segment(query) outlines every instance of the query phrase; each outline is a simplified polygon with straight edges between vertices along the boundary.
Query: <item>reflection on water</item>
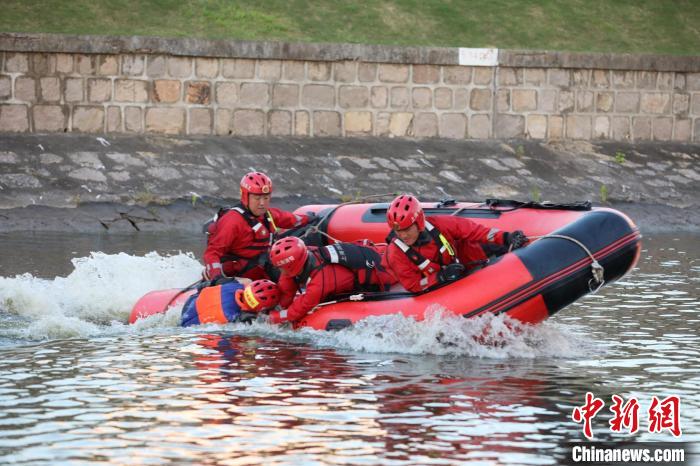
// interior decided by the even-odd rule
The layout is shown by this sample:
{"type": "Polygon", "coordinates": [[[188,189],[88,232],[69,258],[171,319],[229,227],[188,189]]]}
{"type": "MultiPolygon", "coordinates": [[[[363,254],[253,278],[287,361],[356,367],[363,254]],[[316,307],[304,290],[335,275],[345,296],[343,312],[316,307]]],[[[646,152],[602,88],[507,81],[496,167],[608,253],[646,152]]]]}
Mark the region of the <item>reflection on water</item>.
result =
{"type": "Polygon", "coordinates": [[[107,457],[113,462],[146,462],[150,458],[197,462],[203,453],[213,462],[274,456],[277,461],[295,464],[332,458],[372,462],[373,457],[424,464],[471,459],[506,460],[513,455],[524,462],[555,455],[564,431],[574,436],[575,428],[560,415],[557,403],[564,401],[550,378],[541,376],[529,362],[503,362],[376,355],[347,354],[261,338],[221,334],[186,334],[147,337],[60,341],[13,350],[13,360],[2,363],[15,368],[0,378],[3,388],[1,394],[3,439],[0,446],[3,461],[72,460],[96,461],[107,457]],[[114,348],[124,349],[125,354],[115,353],[114,348]]]}
{"type": "MultiPolygon", "coordinates": [[[[592,425],[597,440],[620,440],[628,437],[608,431],[612,394],[640,399],[640,430],[632,439],[671,441],[671,433],[646,433],[645,413],[652,396],[680,395],[683,442],[700,441],[700,362],[699,319],[700,243],[697,238],[646,238],[638,271],[559,313],[531,338],[507,343],[530,346],[511,352],[503,348],[449,354],[407,354],[411,340],[405,334],[390,336],[386,325],[337,334],[298,334],[266,328],[230,326],[181,329],[168,320],[135,329],[101,318],[93,319],[87,337],[56,338],[47,333],[39,343],[15,332],[36,314],[0,311],[0,338],[12,335],[11,343],[0,348],[0,463],[52,464],[62,462],[251,464],[255,463],[450,464],[472,462],[487,464],[560,464],[567,453],[567,442],[583,440],[581,427],[570,419],[572,408],[582,404],[588,390],[607,403],[592,425]],[[377,336],[381,330],[391,352],[380,352],[377,336]]],[[[146,263],[109,255],[80,265],[83,269],[133,267],[129,276],[144,268],[150,277],[165,263],[170,270],[194,268],[191,262],[154,258],[146,263]]],[[[84,296],[75,292],[58,307],[59,315],[86,323],[87,314],[74,309],[84,296]]],[[[50,274],[51,280],[26,282],[57,299],[64,292],[50,274]]],[[[46,265],[72,272],[66,258],[46,265]]],[[[23,280],[6,278],[3,284],[14,289],[25,285],[23,280]]],[[[94,283],[82,272],[74,276],[72,283],[94,283]]],[[[15,254],[34,258],[32,250],[17,246],[15,254]]],[[[113,271],[108,274],[122,286],[127,278],[113,271]]],[[[12,274],[31,271],[12,264],[12,274]]],[[[99,302],[95,310],[109,307],[99,302]]]]}

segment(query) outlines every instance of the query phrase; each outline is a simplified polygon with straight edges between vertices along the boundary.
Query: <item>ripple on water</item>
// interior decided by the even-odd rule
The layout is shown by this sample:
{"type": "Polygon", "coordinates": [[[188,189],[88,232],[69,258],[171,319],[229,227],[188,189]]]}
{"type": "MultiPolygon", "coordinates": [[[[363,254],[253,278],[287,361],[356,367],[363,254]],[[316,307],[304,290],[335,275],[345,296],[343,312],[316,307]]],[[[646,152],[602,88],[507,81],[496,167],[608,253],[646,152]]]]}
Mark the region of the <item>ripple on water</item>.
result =
{"type": "MultiPolygon", "coordinates": [[[[24,276],[0,279],[0,308],[7,310],[8,296],[12,301],[12,313],[0,312],[0,338],[13,343],[3,346],[0,361],[0,462],[44,464],[108,461],[114,463],[256,463],[263,458],[282,463],[453,464],[461,462],[532,464],[560,464],[566,452],[566,442],[581,440],[581,426],[570,421],[572,408],[583,403],[583,395],[589,390],[609,404],[612,394],[639,398],[642,411],[648,408],[651,396],[681,395],[684,441],[700,441],[700,344],[697,252],[655,247],[646,242],[653,259],[643,254],[638,271],[563,310],[538,328],[521,328],[500,318],[470,321],[452,318],[440,308],[423,324],[400,317],[375,319],[341,332],[292,331],[265,325],[242,326],[234,325],[178,329],[177,309],[135,327],[122,325],[131,303],[87,290],[104,284],[92,274],[99,267],[114,288],[128,293],[135,280],[139,287],[183,286],[202,267],[189,256],[176,258],[94,255],[77,262],[75,273],[51,280],[24,276]],[[487,330],[491,345],[478,343],[487,330]],[[17,310],[17,302],[28,303],[29,308],[17,310]],[[86,303],[97,296],[104,301],[86,303]]],[[[593,423],[596,439],[627,438],[610,434],[605,415],[593,423]]],[[[635,439],[669,440],[669,434],[642,433],[635,439]]]]}

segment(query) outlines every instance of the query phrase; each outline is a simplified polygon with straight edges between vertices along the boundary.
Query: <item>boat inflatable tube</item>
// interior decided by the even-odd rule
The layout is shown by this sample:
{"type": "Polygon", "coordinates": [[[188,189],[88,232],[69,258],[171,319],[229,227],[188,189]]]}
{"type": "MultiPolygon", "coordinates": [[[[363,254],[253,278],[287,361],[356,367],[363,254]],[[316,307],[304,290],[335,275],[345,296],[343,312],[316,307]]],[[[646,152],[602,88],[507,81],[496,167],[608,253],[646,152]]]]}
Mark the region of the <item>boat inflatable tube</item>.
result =
{"type": "MultiPolygon", "coordinates": [[[[493,259],[485,266],[453,282],[437,285],[420,293],[393,290],[341,296],[319,305],[295,326],[324,330],[342,329],[370,316],[400,314],[420,320],[424,319],[426,311],[437,305],[468,318],[490,313],[497,315],[503,314],[527,324],[537,324],[582,297],[623,276],[635,266],[641,250],[641,237],[637,228],[627,216],[611,208],[592,208],[586,203],[564,205],[521,203],[510,201],[490,200],[484,204],[448,202],[422,203],[426,216],[453,215],[468,218],[489,228],[498,228],[505,231],[522,230],[532,241],[527,246],[493,259]]],[[[302,236],[308,244],[324,245],[337,241],[347,242],[365,238],[381,244],[390,232],[386,220],[387,204],[350,204],[345,205],[313,205],[300,207],[295,213],[314,212],[323,219],[310,229],[297,229],[288,233],[302,236]]],[[[163,311],[178,289],[150,293],[139,300],[131,314],[130,321],[163,311]]],[[[174,304],[186,300],[185,296],[176,298],[174,304]]]]}
{"type": "MultiPolygon", "coordinates": [[[[641,251],[641,237],[637,228],[627,216],[613,209],[591,207],[585,203],[554,206],[491,200],[486,204],[463,203],[422,203],[426,216],[453,215],[468,218],[489,228],[495,227],[505,231],[523,230],[533,241],[525,247],[491,260],[487,266],[453,282],[436,286],[420,293],[397,292],[371,293],[349,296],[319,306],[296,326],[328,330],[345,328],[366,317],[399,313],[420,320],[424,318],[426,310],[436,304],[465,317],[474,317],[486,313],[503,314],[527,324],[539,323],[580,298],[621,277],[634,267],[641,251]]],[[[350,204],[338,206],[318,205],[301,207],[297,212],[313,211],[325,218],[318,227],[321,232],[338,241],[350,241],[363,238],[382,243],[390,232],[386,220],[387,204],[350,204]]],[[[325,241],[334,241],[321,234],[325,241]]]]}
{"type": "Polygon", "coordinates": [[[129,323],[132,324],[139,320],[153,315],[165,313],[171,307],[183,305],[190,296],[196,293],[196,289],[187,290],[179,289],[168,289],[149,292],[140,298],[133,307],[129,319],[129,323]]]}

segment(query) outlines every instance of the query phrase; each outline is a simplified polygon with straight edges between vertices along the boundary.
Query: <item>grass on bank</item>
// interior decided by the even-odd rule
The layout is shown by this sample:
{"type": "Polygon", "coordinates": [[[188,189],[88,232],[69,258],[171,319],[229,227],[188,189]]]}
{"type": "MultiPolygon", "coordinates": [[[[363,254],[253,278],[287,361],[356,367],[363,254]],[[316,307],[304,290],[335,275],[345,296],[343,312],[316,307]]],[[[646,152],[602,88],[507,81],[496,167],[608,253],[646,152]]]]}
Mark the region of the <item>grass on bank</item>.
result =
{"type": "Polygon", "coordinates": [[[629,53],[656,53],[686,55],[700,55],[700,0],[389,0],[383,1],[339,0],[185,0],[1,0],[0,5],[0,32],[37,32],[109,35],[138,35],[229,39],[442,46],[487,47],[629,53]]]}

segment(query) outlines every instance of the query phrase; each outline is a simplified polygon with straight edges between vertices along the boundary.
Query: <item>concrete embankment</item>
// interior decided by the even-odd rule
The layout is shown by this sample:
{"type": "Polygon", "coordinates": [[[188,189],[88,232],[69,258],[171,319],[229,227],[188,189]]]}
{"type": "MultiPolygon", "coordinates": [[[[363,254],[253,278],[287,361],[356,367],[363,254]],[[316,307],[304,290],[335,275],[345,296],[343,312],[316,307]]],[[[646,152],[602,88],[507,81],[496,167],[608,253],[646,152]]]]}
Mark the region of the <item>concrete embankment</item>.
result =
{"type": "Polygon", "coordinates": [[[412,192],[429,201],[447,197],[478,201],[490,198],[566,202],[591,199],[596,205],[610,205],[629,214],[644,231],[697,231],[700,224],[700,145],[683,143],[551,142],[511,140],[505,141],[423,140],[359,138],[237,138],[225,137],[107,136],[68,134],[0,134],[0,231],[107,231],[111,232],[173,230],[198,231],[203,220],[211,216],[216,207],[237,199],[240,176],[253,169],[267,172],[275,182],[273,205],[288,208],[310,203],[335,203],[357,197],[387,193],[412,192]]]}

